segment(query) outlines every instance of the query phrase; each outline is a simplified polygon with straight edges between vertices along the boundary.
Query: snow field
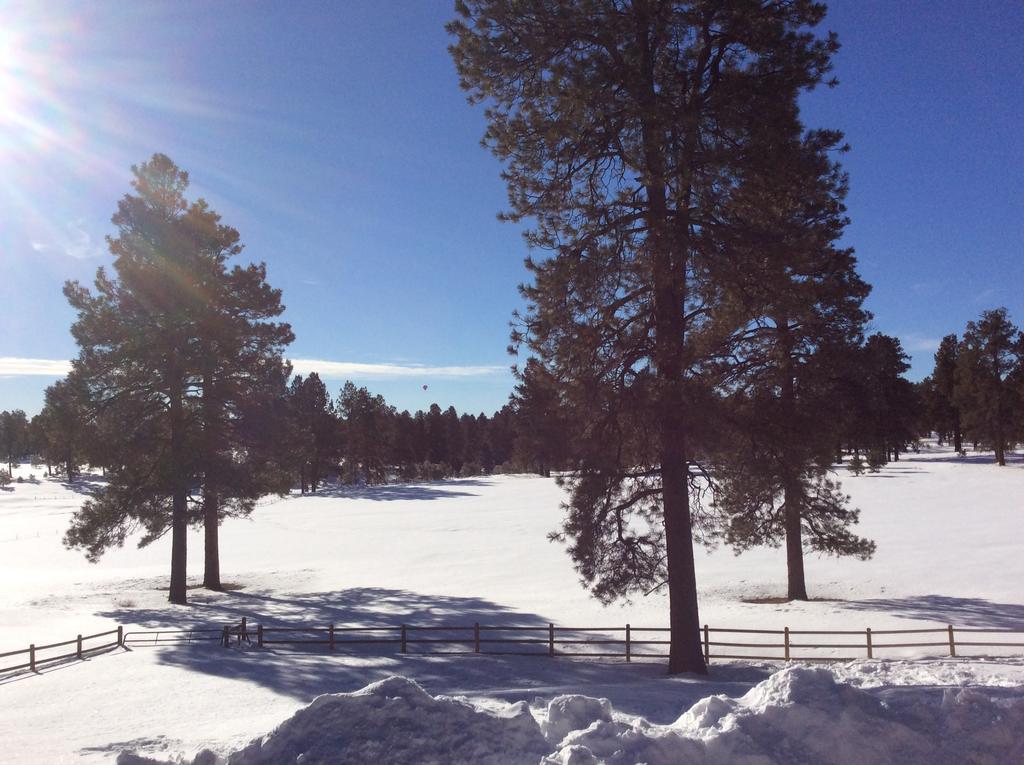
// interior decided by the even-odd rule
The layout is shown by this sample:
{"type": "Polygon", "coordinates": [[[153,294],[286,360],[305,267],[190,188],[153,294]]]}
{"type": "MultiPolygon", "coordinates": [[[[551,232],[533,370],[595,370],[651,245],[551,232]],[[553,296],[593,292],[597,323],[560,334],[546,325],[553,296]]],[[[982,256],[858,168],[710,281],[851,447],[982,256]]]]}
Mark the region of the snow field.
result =
{"type": "MultiPolygon", "coordinates": [[[[556,624],[566,626],[663,626],[667,620],[663,593],[606,608],[586,596],[564,551],[544,538],[560,521],[561,490],[550,480],[520,476],[497,476],[406,486],[330,491],[321,496],[265,500],[249,520],[227,520],[222,527],[222,571],[234,588],[222,594],[190,589],[191,606],[172,606],[165,601],[170,540],[113,551],[96,566],[59,544],[70,515],[83,499],[82,489],[39,478],[41,471],[23,465],[16,475],[38,477],[0,492],[0,651],[125,625],[129,629],[233,623],[243,616],[267,624],[556,624]]],[[[412,677],[431,694],[466,697],[480,713],[508,717],[509,705],[526,701],[548,747],[530,762],[624,762],[684,750],[698,762],[785,762],[750,730],[764,724],[801,744],[796,731],[814,716],[807,709],[790,718],[775,710],[797,702],[732,705],[775,676],[781,665],[758,663],[713,664],[710,679],[666,678],[660,664],[510,658],[311,654],[182,646],[136,649],[0,681],[0,737],[7,762],[109,762],[122,750],[165,761],[209,749],[221,758],[240,751],[322,694],[351,693],[394,675],[412,677]],[[717,695],[692,725],[682,723],[691,706],[717,695]],[[609,701],[582,701],[551,708],[553,698],[580,695],[609,701]],[[715,747],[691,748],[712,735],[715,747]],[[720,750],[736,760],[713,759],[720,750]]],[[[1019,461],[1005,469],[935,448],[889,466],[880,473],[841,478],[863,515],[858,531],[879,543],[871,562],[808,557],[809,603],[750,602],[785,594],[784,551],[762,548],[737,557],[728,550],[697,551],[702,620],[714,626],[772,629],[872,629],[945,626],[1001,628],[1024,627],[1024,556],[1019,555],[1024,469],[1019,461]]],[[[863,725],[900,725],[908,756],[892,762],[948,762],[913,747],[920,737],[939,742],[938,727],[975,725],[1005,739],[999,711],[1023,695],[1020,661],[904,661],[895,660],[828,667],[835,689],[855,688],[883,706],[855,703],[843,736],[864,739],[863,725]]],[[[809,707],[827,710],[860,696],[820,688],[809,707]]],[[[970,744],[992,762],[1009,762],[1010,743],[970,744]]],[[[201,533],[190,535],[190,580],[201,579],[201,533]]],[[[369,716],[363,732],[374,741],[386,738],[391,728],[369,716]]],[[[824,675],[791,681],[825,688],[824,675]]]]}

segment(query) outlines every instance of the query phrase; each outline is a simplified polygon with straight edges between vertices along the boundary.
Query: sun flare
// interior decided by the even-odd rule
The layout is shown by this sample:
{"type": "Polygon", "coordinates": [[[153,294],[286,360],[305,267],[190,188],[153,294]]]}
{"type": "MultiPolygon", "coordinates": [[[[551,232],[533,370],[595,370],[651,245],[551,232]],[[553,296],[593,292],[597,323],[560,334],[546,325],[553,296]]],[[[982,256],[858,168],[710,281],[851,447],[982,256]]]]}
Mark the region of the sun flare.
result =
{"type": "Polygon", "coordinates": [[[19,57],[14,34],[7,30],[0,27],[0,115],[5,123],[10,119],[10,114],[15,108],[19,86],[19,79],[18,63],[19,57]]]}

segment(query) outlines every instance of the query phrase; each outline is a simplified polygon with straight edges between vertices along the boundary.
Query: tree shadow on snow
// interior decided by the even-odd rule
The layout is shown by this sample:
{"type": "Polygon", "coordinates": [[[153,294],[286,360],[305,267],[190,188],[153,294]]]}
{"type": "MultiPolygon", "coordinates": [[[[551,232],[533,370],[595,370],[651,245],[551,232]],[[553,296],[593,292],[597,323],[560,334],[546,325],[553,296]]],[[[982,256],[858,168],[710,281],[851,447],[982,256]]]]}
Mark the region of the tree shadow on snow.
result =
{"type": "MultiPolygon", "coordinates": [[[[293,595],[235,591],[204,603],[195,599],[186,624],[182,618],[185,612],[172,607],[153,609],[117,609],[99,614],[139,628],[223,626],[246,617],[249,625],[278,626],[388,626],[394,628],[383,636],[396,643],[371,645],[343,645],[340,629],[336,634],[338,643],[333,654],[326,645],[259,647],[237,643],[227,648],[211,643],[132,648],[137,651],[158,651],[158,662],[190,671],[247,682],[305,702],[322,693],[350,692],[391,675],[411,676],[433,694],[480,695],[509,701],[547,699],[566,692],[609,698],[616,709],[663,723],[672,721],[699,699],[715,693],[741,695],[777,669],[769,666],[713,664],[709,678],[667,677],[665,659],[647,659],[628,664],[622,659],[577,659],[547,656],[546,631],[483,633],[483,637],[521,638],[536,641],[528,646],[484,644],[484,650],[530,651],[534,656],[504,656],[472,653],[472,629],[458,633],[409,631],[409,637],[452,637],[468,641],[462,645],[409,644],[409,653],[401,654],[397,642],[400,624],[423,626],[537,626],[545,629],[549,620],[537,614],[514,610],[482,598],[427,595],[403,590],[356,588],[342,591],[293,595]],[[459,655],[429,654],[430,649],[466,652],[459,655]]],[[[593,634],[559,632],[558,640],[596,638],[593,634]]],[[[595,650],[622,651],[622,646],[596,646],[595,650]]],[[[580,646],[559,646],[564,651],[580,646]]]]}
{"type": "MultiPolygon", "coordinates": [[[[926,463],[926,462],[964,464],[983,464],[996,465],[994,454],[990,452],[981,454],[973,454],[962,456],[952,453],[942,456],[925,456],[909,455],[901,457],[901,461],[926,463]]],[[[1007,452],[1006,457],[1007,466],[1013,465],[1024,466],[1024,459],[1021,455],[1007,452]]]]}
{"type": "Polygon", "coordinates": [[[979,598],[961,598],[937,595],[927,595],[903,598],[873,599],[846,602],[845,607],[853,610],[876,611],[888,611],[901,618],[925,620],[967,628],[998,629],[1024,629],[1024,605],[997,603],[979,598]]]}
{"type": "Polygon", "coordinates": [[[433,482],[425,484],[389,484],[366,486],[329,486],[323,487],[315,493],[304,495],[308,498],[339,498],[364,499],[378,501],[413,500],[429,500],[479,496],[474,492],[458,490],[465,487],[489,486],[491,482],[472,479],[453,480],[433,482]]]}
{"type": "Polygon", "coordinates": [[[82,473],[71,481],[60,481],[61,485],[72,492],[91,496],[100,488],[107,484],[107,479],[99,474],[82,473]]]}

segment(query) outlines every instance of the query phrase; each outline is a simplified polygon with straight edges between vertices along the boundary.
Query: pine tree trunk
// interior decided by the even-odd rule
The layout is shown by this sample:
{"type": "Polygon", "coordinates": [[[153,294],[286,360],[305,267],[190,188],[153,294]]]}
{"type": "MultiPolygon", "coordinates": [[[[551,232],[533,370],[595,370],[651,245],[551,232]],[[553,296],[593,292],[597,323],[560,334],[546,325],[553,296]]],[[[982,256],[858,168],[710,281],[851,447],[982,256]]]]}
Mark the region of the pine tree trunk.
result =
{"type": "Polygon", "coordinates": [[[204,579],[203,586],[208,589],[219,591],[223,589],[220,576],[219,555],[219,497],[214,493],[204,494],[204,530],[205,534],[204,561],[204,579]]]}
{"type": "Polygon", "coordinates": [[[789,600],[809,600],[806,587],[803,550],[802,546],[801,493],[791,486],[785,489],[785,520],[787,564],[787,596],[789,600]]]}
{"type": "Polygon", "coordinates": [[[670,617],[670,641],[669,674],[687,672],[706,674],[707,670],[700,642],[700,628],[692,536],[692,523],[686,473],[686,464],[680,448],[671,445],[661,450],[662,464],[663,503],[664,507],[670,617]]]}
{"type": "Polygon", "coordinates": [[[779,377],[782,450],[780,464],[780,477],[783,489],[785,513],[784,519],[787,559],[787,595],[790,600],[808,600],[805,577],[802,538],[803,493],[800,484],[800,462],[793,454],[795,435],[792,430],[796,416],[796,396],[793,340],[788,316],[780,315],[774,317],[778,338],[777,346],[779,377]]]}
{"type": "MultiPolygon", "coordinates": [[[[664,126],[660,124],[651,40],[652,12],[646,2],[636,4],[636,40],[640,53],[641,81],[636,92],[645,118],[641,120],[648,231],[645,244],[652,264],[654,357],[657,383],[654,414],[658,425],[658,453],[661,474],[670,614],[669,673],[708,673],[701,646],[688,483],[687,433],[684,418],[685,399],[682,390],[686,325],[683,316],[686,292],[686,265],[690,250],[688,209],[691,203],[686,178],[676,178],[682,199],[675,199],[674,215],[669,217],[664,126]]],[[[689,130],[681,155],[693,157],[696,137],[689,130]]],[[[676,168],[674,172],[685,173],[687,168],[676,168]]]]}
{"type": "Polygon", "coordinates": [[[219,445],[221,413],[219,400],[217,396],[215,375],[208,365],[203,377],[202,409],[203,419],[203,472],[204,476],[203,493],[204,537],[204,577],[203,586],[208,589],[221,590],[219,558],[219,497],[217,492],[216,461],[219,445]]]}
{"type": "Polygon", "coordinates": [[[169,599],[171,603],[185,604],[187,600],[187,479],[184,462],[183,446],[184,436],[183,395],[183,384],[176,371],[172,371],[169,390],[172,499],[172,533],[171,568],[169,592],[169,599]]]}
{"type": "Polygon", "coordinates": [[[686,429],[683,417],[685,403],[681,387],[683,370],[681,345],[685,335],[681,314],[682,300],[673,284],[670,260],[666,254],[660,268],[656,267],[655,288],[656,334],[655,340],[659,389],[656,418],[659,423],[659,460],[661,469],[670,619],[669,674],[688,672],[706,674],[707,670],[700,642],[700,628],[692,536],[692,521],[688,487],[688,462],[686,450],[686,429]]]}
{"type": "MultiPolygon", "coordinates": [[[[659,459],[661,471],[670,617],[670,641],[669,674],[688,672],[706,674],[707,670],[700,642],[700,626],[694,560],[686,446],[686,427],[683,418],[685,402],[681,387],[683,374],[682,347],[685,338],[680,281],[682,270],[674,271],[667,248],[655,243],[655,351],[659,390],[656,419],[659,423],[659,459]]],[[[651,206],[656,206],[657,196],[651,206]]]]}
{"type": "Polygon", "coordinates": [[[954,428],[953,432],[954,446],[955,451],[959,453],[963,450],[963,435],[961,430],[960,415],[958,410],[954,410],[954,428]]]}

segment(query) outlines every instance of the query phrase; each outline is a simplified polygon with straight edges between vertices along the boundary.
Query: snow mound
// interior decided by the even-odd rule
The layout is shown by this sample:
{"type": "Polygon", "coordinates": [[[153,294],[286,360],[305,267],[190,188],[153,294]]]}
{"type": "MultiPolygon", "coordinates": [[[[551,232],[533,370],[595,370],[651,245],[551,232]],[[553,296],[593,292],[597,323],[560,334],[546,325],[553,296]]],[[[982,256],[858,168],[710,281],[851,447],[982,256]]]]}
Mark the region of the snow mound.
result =
{"type": "MultiPolygon", "coordinates": [[[[534,765],[550,748],[524,701],[510,706],[506,714],[486,713],[459,699],[431,695],[409,678],[392,676],[355,692],[321,695],[271,732],[221,760],[229,765],[284,765],[291,762],[303,765],[393,763],[501,765],[520,763],[534,765]]],[[[119,765],[148,762],[125,752],[118,759],[119,765]]],[[[199,759],[210,755],[203,751],[193,765],[203,765],[199,759]]]]}
{"type": "Polygon", "coordinates": [[[549,742],[553,745],[560,743],[570,732],[590,727],[594,723],[600,721],[611,721],[612,706],[608,699],[600,699],[579,695],[562,695],[551,700],[547,706],[546,719],[541,722],[541,729],[549,742]]]}
{"type": "MultiPolygon", "coordinates": [[[[615,715],[609,700],[576,695],[558,696],[549,702],[538,723],[523,701],[496,711],[478,709],[464,699],[430,695],[413,680],[392,676],[356,692],[320,696],[273,731],[222,760],[206,750],[193,759],[193,765],[374,764],[437,763],[583,765],[774,765],[783,763],[884,765],[1024,762],[1024,688],[997,701],[974,689],[916,690],[891,703],[868,691],[837,681],[831,670],[797,666],[778,671],[738,699],[716,694],[700,700],[670,725],[655,725],[639,717],[615,715]]],[[[120,765],[154,765],[158,763],[124,751],[118,759],[120,765]]]]}
{"type": "Polygon", "coordinates": [[[670,726],[657,726],[638,718],[630,723],[603,721],[567,736],[545,762],[555,765],[626,765],[641,762],[656,765],[685,762],[689,765],[771,765],[785,763],[900,765],[907,763],[1024,762],[1024,699],[1002,706],[976,691],[947,692],[939,704],[929,702],[925,694],[916,696],[914,702],[896,710],[865,691],[835,681],[831,671],[798,666],[779,671],[737,699],[719,695],[702,699],[670,726]]]}

